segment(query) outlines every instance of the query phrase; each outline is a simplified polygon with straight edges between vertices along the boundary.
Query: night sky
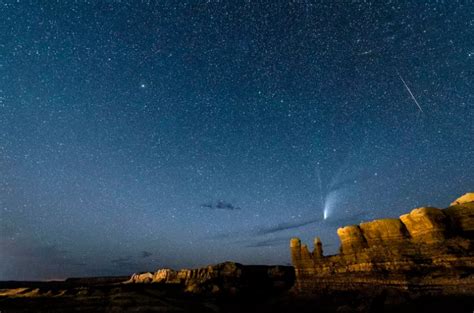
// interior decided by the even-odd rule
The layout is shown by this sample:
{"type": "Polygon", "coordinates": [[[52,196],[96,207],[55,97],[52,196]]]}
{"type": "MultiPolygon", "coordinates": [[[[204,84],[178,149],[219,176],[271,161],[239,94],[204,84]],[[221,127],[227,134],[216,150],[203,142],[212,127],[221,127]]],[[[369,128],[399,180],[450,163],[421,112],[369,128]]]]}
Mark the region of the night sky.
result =
{"type": "Polygon", "coordinates": [[[248,264],[290,264],[289,238],[297,236],[310,245],[314,236],[321,236],[326,253],[338,252],[337,227],[383,217],[396,217],[418,206],[447,207],[452,200],[474,188],[474,3],[470,1],[358,1],[326,0],[264,1],[151,1],[64,1],[0,1],[0,279],[55,279],[73,276],[116,275],[167,268],[195,267],[230,260],[248,264]]]}

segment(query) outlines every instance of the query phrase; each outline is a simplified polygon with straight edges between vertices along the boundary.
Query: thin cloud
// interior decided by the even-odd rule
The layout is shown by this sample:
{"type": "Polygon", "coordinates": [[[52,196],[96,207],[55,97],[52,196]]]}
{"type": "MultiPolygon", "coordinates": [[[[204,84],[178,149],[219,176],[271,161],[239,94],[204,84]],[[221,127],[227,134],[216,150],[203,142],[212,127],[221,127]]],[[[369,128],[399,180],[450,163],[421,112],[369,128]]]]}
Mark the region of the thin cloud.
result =
{"type": "Polygon", "coordinates": [[[142,251],[141,253],[141,257],[143,258],[147,258],[153,255],[154,254],[148,251],[142,251]]]}
{"type": "Polygon", "coordinates": [[[258,241],[256,242],[247,244],[246,247],[251,248],[271,247],[274,246],[289,245],[290,239],[289,237],[279,237],[281,238],[276,238],[258,241]]]}
{"type": "Polygon", "coordinates": [[[322,219],[318,218],[317,219],[313,219],[302,221],[287,223],[282,223],[266,228],[259,229],[256,233],[258,235],[265,235],[274,233],[291,229],[299,228],[308,225],[322,221],[320,220],[322,219]]]}
{"type": "Polygon", "coordinates": [[[324,222],[326,225],[342,227],[350,225],[355,225],[360,224],[361,221],[373,219],[369,216],[369,214],[365,212],[360,212],[362,213],[359,213],[348,216],[337,218],[333,218],[329,217],[328,219],[324,220],[324,222]]]}
{"type": "Polygon", "coordinates": [[[227,210],[231,211],[236,210],[241,210],[241,208],[230,203],[225,201],[219,200],[220,201],[201,204],[202,209],[203,208],[212,209],[223,210],[227,210]]]}
{"type": "Polygon", "coordinates": [[[282,231],[293,229],[320,222],[323,220],[321,218],[313,219],[295,222],[289,223],[281,223],[273,226],[267,227],[263,227],[251,230],[252,231],[238,231],[228,232],[211,235],[206,237],[206,239],[215,240],[223,240],[230,239],[244,236],[245,238],[248,234],[255,236],[262,236],[276,233],[282,231]]]}

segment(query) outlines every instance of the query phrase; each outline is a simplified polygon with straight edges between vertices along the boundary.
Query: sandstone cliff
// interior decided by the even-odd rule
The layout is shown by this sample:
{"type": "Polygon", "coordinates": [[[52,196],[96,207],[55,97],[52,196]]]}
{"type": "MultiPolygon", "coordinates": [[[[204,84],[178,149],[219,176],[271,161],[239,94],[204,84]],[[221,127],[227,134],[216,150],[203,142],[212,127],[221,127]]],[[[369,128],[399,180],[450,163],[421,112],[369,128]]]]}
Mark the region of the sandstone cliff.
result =
{"type": "Polygon", "coordinates": [[[468,193],[455,201],[446,209],[427,207],[417,208],[397,219],[383,219],[339,228],[337,232],[341,242],[340,254],[331,256],[323,256],[321,243],[318,237],[315,241],[315,249],[311,253],[306,245],[302,245],[298,238],[293,238],[290,243],[291,254],[296,276],[295,291],[302,293],[315,293],[325,289],[338,290],[352,290],[375,286],[414,290],[429,293],[458,294],[474,294],[474,193],[468,193]]]}
{"type": "Polygon", "coordinates": [[[171,284],[181,286],[186,292],[197,293],[216,293],[237,294],[243,292],[276,292],[290,289],[294,282],[294,271],[292,267],[286,266],[270,266],[244,265],[232,262],[225,262],[214,265],[210,265],[206,267],[194,269],[184,269],[176,271],[171,269],[160,269],[153,273],[145,273],[135,274],[125,283],[154,283],[171,284]]]}

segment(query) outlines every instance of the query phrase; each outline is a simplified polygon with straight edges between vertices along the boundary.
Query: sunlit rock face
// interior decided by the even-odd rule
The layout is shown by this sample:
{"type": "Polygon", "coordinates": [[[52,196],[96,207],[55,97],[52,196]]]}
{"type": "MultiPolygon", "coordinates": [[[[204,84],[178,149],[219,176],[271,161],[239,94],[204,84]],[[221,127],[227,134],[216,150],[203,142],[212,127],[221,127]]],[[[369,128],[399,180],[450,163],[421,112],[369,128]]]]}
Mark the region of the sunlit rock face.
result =
{"type": "Polygon", "coordinates": [[[157,283],[170,284],[182,287],[184,291],[192,293],[209,294],[221,293],[228,294],[238,294],[242,292],[276,292],[289,289],[293,286],[294,280],[294,271],[292,267],[288,266],[246,266],[238,263],[230,262],[226,262],[214,265],[210,265],[206,267],[194,269],[183,269],[176,271],[169,269],[160,269],[154,273],[150,273],[134,274],[126,283],[157,283]]]}
{"type": "Polygon", "coordinates": [[[352,253],[352,252],[367,248],[367,242],[365,238],[362,234],[361,228],[357,225],[352,225],[350,226],[346,226],[338,229],[337,232],[341,242],[341,252],[344,253],[352,253]]]}
{"type": "Polygon", "coordinates": [[[445,210],[450,219],[452,225],[454,230],[458,232],[458,235],[471,238],[474,238],[474,193],[467,193],[452,203],[450,207],[445,210]]]}
{"type": "Polygon", "coordinates": [[[440,242],[446,239],[447,228],[449,224],[447,214],[441,209],[424,207],[412,210],[411,213],[400,216],[400,220],[406,227],[412,240],[421,243],[435,243],[440,242]]]}
{"type": "Polygon", "coordinates": [[[382,246],[393,243],[398,242],[402,242],[408,238],[406,228],[404,224],[398,219],[382,219],[360,224],[360,228],[365,239],[369,247],[374,246],[382,246]]]}
{"type": "Polygon", "coordinates": [[[474,202],[474,193],[467,193],[457,199],[453,202],[451,204],[452,206],[455,205],[465,204],[474,202]]]}
{"type": "Polygon", "coordinates": [[[146,273],[137,273],[133,274],[129,281],[126,282],[135,283],[147,283],[152,282],[153,278],[153,274],[148,272],[146,273]]]}
{"type": "Polygon", "coordinates": [[[458,199],[447,209],[424,207],[413,209],[410,213],[402,215],[399,219],[382,219],[356,225],[342,227],[337,230],[341,243],[340,254],[331,256],[320,256],[320,241],[312,254],[298,238],[293,238],[290,243],[291,254],[296,276],[295,291],[302,294],[318,293],[325,289],[336,290],[358,290],[362,288],[389,288],[412,289],[418,292],[449,294],[474,294],[474,253],[473,249],[474,213],[474,193],[469,193],[458,199]]]}

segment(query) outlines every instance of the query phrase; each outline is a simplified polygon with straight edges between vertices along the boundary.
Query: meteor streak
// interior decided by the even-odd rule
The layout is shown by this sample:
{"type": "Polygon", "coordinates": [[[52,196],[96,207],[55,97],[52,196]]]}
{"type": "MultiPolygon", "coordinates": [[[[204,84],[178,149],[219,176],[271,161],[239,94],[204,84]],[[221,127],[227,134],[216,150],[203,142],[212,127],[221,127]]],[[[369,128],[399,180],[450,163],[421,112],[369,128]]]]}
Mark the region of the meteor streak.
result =
{"type": "Polygon", "coordinates": [[[397,73],[400,79],[403,83],[405,87],[409,93],[412,99],[413,99],[417,106],[420,111],[420,112],[424,113],[424,112],[410,89],[401,75],[397,69],[397,73]]]}

